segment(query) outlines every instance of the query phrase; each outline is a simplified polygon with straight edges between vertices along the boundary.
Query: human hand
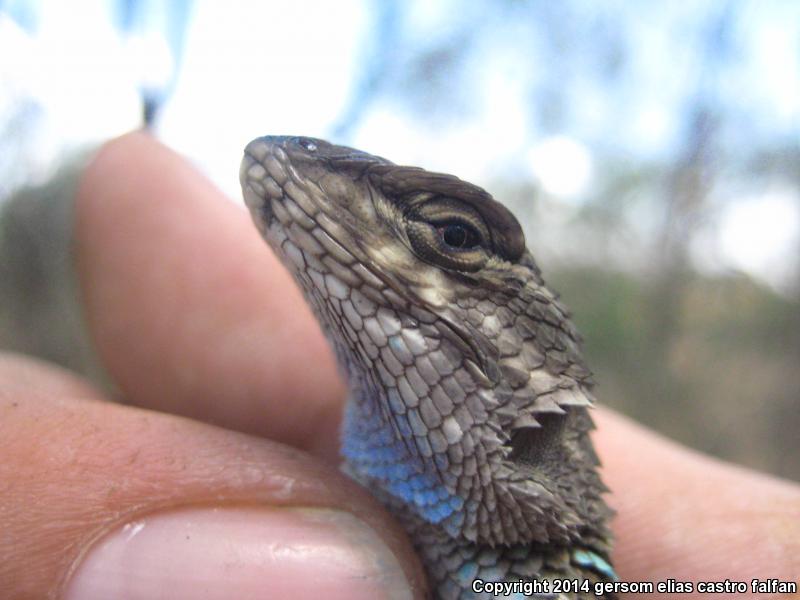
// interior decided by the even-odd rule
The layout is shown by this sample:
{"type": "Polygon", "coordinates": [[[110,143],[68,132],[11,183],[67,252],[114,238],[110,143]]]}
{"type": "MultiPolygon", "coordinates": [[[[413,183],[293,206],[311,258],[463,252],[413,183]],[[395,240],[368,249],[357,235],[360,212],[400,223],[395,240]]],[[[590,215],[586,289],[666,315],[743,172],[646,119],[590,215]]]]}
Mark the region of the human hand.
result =
{"type": "Polygon", "coordinates": [[[9,354],[0,359],[0,587],[3,600],[35,598],[97,599],[412,598],[421,596],[422,572],[402,531],[367,492],[337,471],[336,431],[344,392],[327,347],[293,283],[262,243],[244,210],[235,207],[182,159],[144,134],[133,134],[107,144],[85,170],[76,196],[74,250],[87,324],[99,354],[127,406],[108,402],[90,383],[55,367],[9,354]]]}
{"type": "MultiPolygon", "coordinates": [[[[325,342],[294,284],[260,239],[245,212],[234,206],[183,160],[144,134],[131,134],[108,144],[85,171],[76,200],[75,253],[88,326],[100,356],[129,406],[107,403],[90,384],[55,368],[11,356],[0,362],[0,490],[0,590],[10,590],[4,597],[111,598],[246,598],[250,597],[403,598],[421,594],[421,572],[404,536],[366,492],[337,473],[337,428],[344,392],[325,342]]],[[[800,566],[800,491],[797,486],[714,461],[672,444],[608,411],[596,411],[599,429],[595,438],[617,511],[615,565],[623,581],[706,581],[797,578],[800,566]]]]}
{"type": "MultiPolygon", "coordinates": [[[[699,582],[746,582],[748,593],[729,593],[714,597],[737,598],[786,597],[751,592],[752,579],[776,579],[800,584],[800,486],[715,459],[677,444],[611,411],[600,409],[594,413],[598,427],[594,441],[604,467],[602,471],[605,482],[612,490],[608,503],[618,512],[611,525],[617,539],[612,557],[621,581],[692,582],[694,592],[657,594],[659,598],[689,599],[710,597],[696,588],[699,582]]],[[[619,598],[640,598],[636,593],[619,598]]]]}

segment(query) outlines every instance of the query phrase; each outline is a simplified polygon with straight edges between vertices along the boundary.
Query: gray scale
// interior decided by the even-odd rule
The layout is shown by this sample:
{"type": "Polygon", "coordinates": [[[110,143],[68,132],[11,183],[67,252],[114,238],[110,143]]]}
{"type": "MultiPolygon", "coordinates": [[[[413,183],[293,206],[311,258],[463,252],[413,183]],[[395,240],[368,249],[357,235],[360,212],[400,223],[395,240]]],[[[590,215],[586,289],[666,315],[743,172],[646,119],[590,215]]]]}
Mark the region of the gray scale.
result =
{"type": "Polygon", "coordinates": [[[427,570],[433,598],[448,600],[479,598],[469,590],[472,578],[533,580],[578,577],[594,582],[615,579],[610,563],[609,511],[590,438],[591,374],[580,353],[580,339],[565,309],[543,280],[514,216],[485,191],[455,177],[397,165],[363,152],[306,138],[266,137],[249,143],[240,173],[245,200],[261,233],[294,275],[332,344],[352,388],[342,436],[350,473],[390,508],[407,530],[427,570]],[[443,236],[445,226],[471,230],[468,247],[451,246],[443,236]]]}

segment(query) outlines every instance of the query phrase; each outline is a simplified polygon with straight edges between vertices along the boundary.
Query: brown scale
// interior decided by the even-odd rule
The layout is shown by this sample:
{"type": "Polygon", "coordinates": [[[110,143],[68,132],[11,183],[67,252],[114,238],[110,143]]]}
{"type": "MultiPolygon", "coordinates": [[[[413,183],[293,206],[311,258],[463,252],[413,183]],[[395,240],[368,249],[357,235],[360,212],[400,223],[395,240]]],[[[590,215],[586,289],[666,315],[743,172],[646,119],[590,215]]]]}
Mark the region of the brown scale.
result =
{"type": "Polygon", "coordinates": [[[406,450],[429,466],[439,484],[465,501],[462,509],[436,525],[412,502],[394,496],[383,479],[375,480],[352,464],[349,471],[391,509],[408,531],[428,571],[433,598],[450,600],[473,598],[467,575],[533,580],[576,577],[593,583],[611,580],[609,519],[612,513],[601,498],[606,489],[597,472],[598,462],[588,434],[593,427],[587,408],[593,403],[591,374],[580,353],[580,339],[557,295],[546,287],[514,215],[482,189],[452,176],[399,165],[360,151],[309,138],[265,137],[249,143],[240,171],[245,200],[260,231],[299,282],[355,386],[368,386],[351,394],[357,414],[386,421],[369,425],[393,432],[406,450]],[[598,559],[587,567],[586,552],[598,559]]]}

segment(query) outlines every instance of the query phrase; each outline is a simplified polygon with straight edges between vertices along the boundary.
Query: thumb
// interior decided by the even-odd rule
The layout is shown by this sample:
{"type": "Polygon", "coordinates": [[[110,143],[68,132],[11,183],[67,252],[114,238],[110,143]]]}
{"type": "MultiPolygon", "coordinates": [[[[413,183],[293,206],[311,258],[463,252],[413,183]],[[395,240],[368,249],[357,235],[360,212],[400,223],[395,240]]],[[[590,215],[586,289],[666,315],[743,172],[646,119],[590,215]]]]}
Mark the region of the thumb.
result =
{"type": "Polygon", "coordinates": [[[0,483],[0,595],[7,599],[40,598],[140,600],[158,598],[252,599],[269,597],[318,598],[409,598],[422,595],[422,577],[407,541],[385,512],[356,484],[301,452],[282,445],[168,415],[102,402],[97,391],[71,375],[28,359],[0,356],[0,483]]]}

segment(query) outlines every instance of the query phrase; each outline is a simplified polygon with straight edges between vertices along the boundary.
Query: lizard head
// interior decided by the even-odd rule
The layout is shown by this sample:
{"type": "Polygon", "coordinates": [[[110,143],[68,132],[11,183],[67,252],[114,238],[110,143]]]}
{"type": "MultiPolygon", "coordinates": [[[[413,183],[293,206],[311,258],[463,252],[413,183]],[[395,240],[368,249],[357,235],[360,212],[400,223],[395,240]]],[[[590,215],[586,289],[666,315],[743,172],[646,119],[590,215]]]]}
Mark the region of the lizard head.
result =
{"type": "Polygon", "coordinates": [[[586,409],[591,403],[591,377],[580,354],[579,339],[566,311],[543,281],[514,215],[482,189],[452,176],[394,164],[382,158],[320,140],[300,137],[263,137],[248,144],[240,173],[245,200],[258,228],[298,281],[333,345],[353,390],[345,418],[342,450],[354,476],[407,505],[422,520],[439,524],[448,534],[491,545],[588,539],[605,540],[608,511],[601,498],[603,487],[596,472],[597,460],[587,434],[593,426],[586,409]]]}

